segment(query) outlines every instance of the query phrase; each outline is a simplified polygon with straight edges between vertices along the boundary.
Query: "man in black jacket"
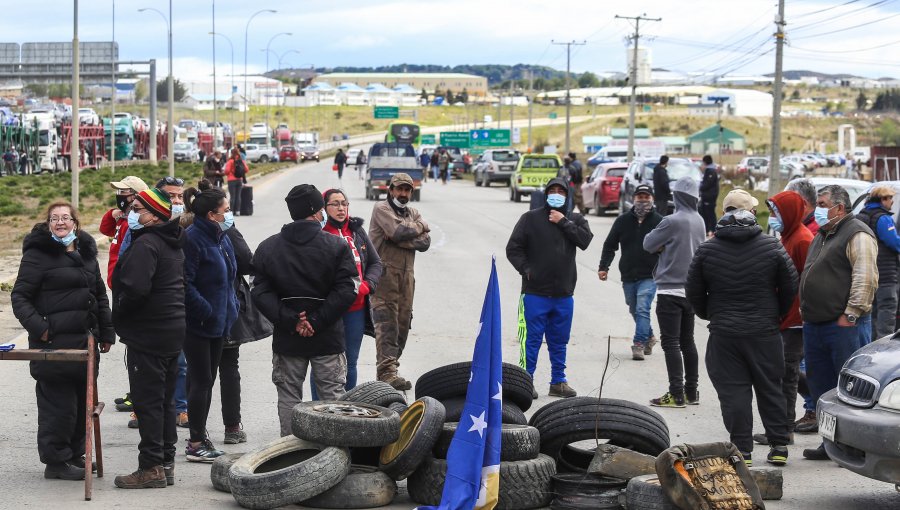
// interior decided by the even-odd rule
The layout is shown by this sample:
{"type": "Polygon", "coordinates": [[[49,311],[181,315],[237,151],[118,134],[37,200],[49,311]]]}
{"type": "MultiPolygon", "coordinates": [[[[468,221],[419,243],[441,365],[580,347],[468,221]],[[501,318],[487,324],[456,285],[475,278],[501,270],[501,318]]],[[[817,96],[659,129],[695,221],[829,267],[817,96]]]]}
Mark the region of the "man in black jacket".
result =
{"type": "Polygon", "coordinates": [[[254,282],[252,296],[255,304],[274,325],[273,344],[273,378],[278,394],[278,412],[282,437],[291,434],[291,416],[293,407],[302,401],[302,388],[308,368],[312,364],[312,384],[316,385],[318,396],[324,400],[334,400],[344,393],[347,365],[342,317],[356,298],[360,282],[354,259],[346,241],[321,230],[326,221],[322,194],[313,185],[301,184],[293,188],[285,199],[293,222],[283,226],[281,232],[270,237],[261,243],[253,257],[254,282]]]}
{"type": "Polygon", "coordinates": [[[653,187],[656,212],[663,216],[668,215],[668,204],[672,199],[669,176],[667,170],[667,165],[669,158],[667,155],[662,155],[658,163],[653,170],[653,187]]]}
{"type": "Polygon", "coordinates": [[[634,360],[643,360],[645,355],[652,354],[652,348],[656,343],[651,324],[650,312],[656,289],[653,277],[653,270],[658,260],[658,253],[647,253],[643,248],[644,237],[662,221],[662,216],[653,210],[654,202],[653,188],[646,184],[636,186],[633,196],[633,206],[631,210],[619,216],[614,223],[604,243],[599,267],[598,276],[601,281],[607,281],[609,268],[620,244],[623,249],[619,264],[623,288],[627,305],[635,323],[635,333],[633,338],[632,355],[634,360]]]}
{"type": "Polygon", "coordinates": [[[703,158],[703,174],[699,189],[701,202],[700,201],[699,211],[704,220],[708,236],[712,236],[716,226],[716,209],[719,192],[719,180],[717,168],[714,164],[711,156],[705,155],[703,158]]]}
{"type": "MultiPolygon", "coordinates": [[[[798,277],[793,264],[780,242],[773,237],[764,235],[753,213],[743,208],[726,213],[717,225],[714,237],[697,249],[688,274],[686,296],[698,317],[709,321],[709,338],[705,360],[709,376],[719,398],[723,420],[731,441],[742,453],[747,464],[751,463],[753,414],[752,399],[755,390],[758,408],[770,447],[767,462],[784,466],[788,457],[789,430],[781,384],[784,368],[783,344],[780,335],[780,321],[789,311],[797,291],[798,277]]],[[[730,209],[729,199],[740,197],[731,194],[726,198],[725,209],[730,209]]]]}
{"type": "Polygon", "coordinates": [[[522,295],[519,308],[520,363],[533,377],[539,350],[545,335],[551,364],[551,381],[549,395],[567,398],[578,394],[567,383],[565,372],[566,364],[566,349],[570,334],[573,315],[573,296],[577,275],[575,261],[576,247],[586,251],[593,236],[587,221],[580,213],[563,214],[567,209],[568,184],[564,179],[554,178],[545,187],[546,207],[531,210],[521,216],[510,237],[506,249],[508,259],[522,277],[522,295]]]}
{"type": "Polygon", "coordinates": [[[129,214],[129,225],[132,235],[131,245],[118,261],[113,274],[113,323],[122,343],[128,347],[126,358],[134,412],[139,416],[139,469],[130,475],[116,477],[115,486],[122,488],[163,488],[174,483],[175,443],[177,439],[174,398],[179,356],[182,349],[185,333],[184,255],[182,251],[184,232],[177,220],[171,221],[171,204],[166,193],[153,187],[138,194],[129,214]]]}

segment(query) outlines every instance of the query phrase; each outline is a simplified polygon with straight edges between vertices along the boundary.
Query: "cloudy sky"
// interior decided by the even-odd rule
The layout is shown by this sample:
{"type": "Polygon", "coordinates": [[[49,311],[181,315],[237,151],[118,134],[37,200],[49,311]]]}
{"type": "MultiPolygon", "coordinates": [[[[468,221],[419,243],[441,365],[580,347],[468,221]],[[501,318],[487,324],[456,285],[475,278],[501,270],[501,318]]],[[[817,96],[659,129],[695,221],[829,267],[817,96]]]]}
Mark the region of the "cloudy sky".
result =
{"type": "MultiPolygon", "coordinates": [[[[257,15],[249,25],[247,58],[249,73],[266,69],[266,45],[274,35],[290,31],[271,40],[270,69],[281,59],[283,67],[375,66],[406,63],[451,65],[464,64],[538,64],[565,69],[565,48],[550,41],[587,41],[572,51],[572,71],[625,71],[625,39],[633,30],[632,23],[613,15],[660,17],[662,21],[641,23],[642,45],[651,48],[653,68],[720,74],[762,74],[774,70],[773,21],[778,8],[776,0],[635,0],[628,2],[585,0],[310,0],[216,0],[215,29],[234,43],[235,74],[243,73],[245,28],[250,17],[259,9],[278,10],[257,15]]],[[[786,15],[789,46],[785,54],[785,69],[804,69],[832,73],[846,72],[869,77],[900,76],[900,35],[896,29],[900,20],[900,0],[787,0],[786,15]]],[[[201,79],[212,74],[212,0],[173,0],[174,68],[179,79],[201,79]]],[[[168,13],[166,0],[115,0],[115,27],[121,60],[157,59],[161,70],[165,69],[167,53],[165,23],[157,13],[137,11],[150,6],[168,13]]],[[[72,0],[29,0],[0,33],[0,42],[72,41],[73,4],[72,0]]],[[[112,37],[113,0],[84,0],[80,1],[80,41],[109,41],[112,37]]],[[[218,73],[229,73],[232,57],[226,39],[216,36],[218,73]]]]}

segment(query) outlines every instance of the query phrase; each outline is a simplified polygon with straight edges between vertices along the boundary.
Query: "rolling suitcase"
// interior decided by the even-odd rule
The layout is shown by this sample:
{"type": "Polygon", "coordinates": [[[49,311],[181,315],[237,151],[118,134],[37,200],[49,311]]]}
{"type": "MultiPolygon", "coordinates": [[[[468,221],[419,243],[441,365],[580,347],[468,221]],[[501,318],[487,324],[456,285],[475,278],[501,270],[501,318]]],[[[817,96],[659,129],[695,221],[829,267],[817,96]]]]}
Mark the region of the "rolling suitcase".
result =
{"type": "Polygon", "coordinates": [[[241,192],[241,199],[240,216],[249,216],[253,215],[253,187],[248,185],[243,185],[241,192]]]}

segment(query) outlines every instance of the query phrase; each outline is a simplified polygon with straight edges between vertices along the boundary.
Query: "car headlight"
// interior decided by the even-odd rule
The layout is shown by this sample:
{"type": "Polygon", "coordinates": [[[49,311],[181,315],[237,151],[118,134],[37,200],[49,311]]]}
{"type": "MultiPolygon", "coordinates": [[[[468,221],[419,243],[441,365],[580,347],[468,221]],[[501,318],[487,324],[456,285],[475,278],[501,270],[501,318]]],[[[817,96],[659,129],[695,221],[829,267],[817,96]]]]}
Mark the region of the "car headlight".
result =
{"type": "Polygon", "coordinates": [[[891,382],[883,388],[879,397],[879,404],[883,407],[895,410],[900,410],[900,379],[891,382]]]}

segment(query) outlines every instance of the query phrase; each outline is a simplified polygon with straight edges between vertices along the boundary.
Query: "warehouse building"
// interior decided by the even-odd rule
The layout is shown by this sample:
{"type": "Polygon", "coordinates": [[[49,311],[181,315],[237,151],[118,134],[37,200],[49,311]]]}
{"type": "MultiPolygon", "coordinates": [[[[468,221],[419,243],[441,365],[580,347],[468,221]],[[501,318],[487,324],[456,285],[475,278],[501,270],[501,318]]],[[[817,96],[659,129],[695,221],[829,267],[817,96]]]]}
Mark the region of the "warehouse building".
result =
{"type": "Polygon", "coordinates": [[[419,91],[424,89],[427,93],[441,95],[449,89],[456,95],[464,91],[471,97],[485,97],[488,93],[488,85],[487,78],[473,75],[458,73],[328,73],[319,75],[313,79],[313,83],[327,83],[331,85],[342,84],[354,84],[362,88],[380,84],[388,89],[393,89],[398,86],[405,85],[419,91]]]}

